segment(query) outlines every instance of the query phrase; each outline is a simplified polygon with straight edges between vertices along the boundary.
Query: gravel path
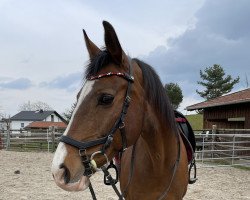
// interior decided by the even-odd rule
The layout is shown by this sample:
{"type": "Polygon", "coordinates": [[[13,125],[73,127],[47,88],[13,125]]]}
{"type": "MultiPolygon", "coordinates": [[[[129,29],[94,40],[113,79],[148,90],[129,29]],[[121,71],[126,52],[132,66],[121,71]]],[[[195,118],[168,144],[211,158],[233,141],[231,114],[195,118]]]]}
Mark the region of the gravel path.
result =
{"type": "MultiPolygon", "coordinates": [[[[50,166],[54,154],[48,153],[22,152],[15,152],[0,150],[0,200],[54,200],[58,199],[63,200],[77,200],[81,199],[90,200],[92,199],[87,189],[85,192],[72,193],[64,191],[56,186],[51,175],[50,166]]],[[[214,168],[198,168],[198,176],[199,180],[194,185],[190,185],[187,194],[184,199],[185,200],[250,200],[250,171],[233,168],[221,168],[218,167],[214,168]]],[[[96,174],[92,181],[93,186],[97,194],[97,199],[108,200],[118,199],[110,187],[103,185],[103,174],[96,174]]]]}

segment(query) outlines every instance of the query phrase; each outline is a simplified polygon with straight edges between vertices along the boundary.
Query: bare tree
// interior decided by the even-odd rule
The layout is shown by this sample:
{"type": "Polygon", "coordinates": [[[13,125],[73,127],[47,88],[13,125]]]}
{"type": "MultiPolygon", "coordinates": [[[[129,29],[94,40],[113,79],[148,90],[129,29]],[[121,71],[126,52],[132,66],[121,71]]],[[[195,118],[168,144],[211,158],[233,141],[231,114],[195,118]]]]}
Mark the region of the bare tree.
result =
{"type": "Polygon", "coordinates": [[[72,104],[70,109],[66,109],[64,113],[63,114],[64,119],[65,118],[67,122],[69,122],[72,116],[74,110],[76,106],[76,103],[78,102],[76,102],[72,104]]]}
{"type": "Polygon", "coordinates": [[[29,101],[20,105],[18,110],[21,111],[29,111],[44,110],[53,110],[53,108],[46,103],[41,101],[31,102],[29,101]]]}

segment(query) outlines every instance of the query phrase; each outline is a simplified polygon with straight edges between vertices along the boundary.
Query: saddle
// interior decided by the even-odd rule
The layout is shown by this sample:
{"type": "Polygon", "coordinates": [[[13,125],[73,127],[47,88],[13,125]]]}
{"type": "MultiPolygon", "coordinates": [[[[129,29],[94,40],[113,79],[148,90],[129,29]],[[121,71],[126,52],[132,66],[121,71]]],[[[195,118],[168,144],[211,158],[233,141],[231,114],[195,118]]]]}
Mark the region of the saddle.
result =
{"type": "Polygon", "coordinates": [[[182,138],[186,148],[188,156],[188,159],[189,163],[190,163],[194,155],[193,155],[195,151],[196,147],[196,145],[195,136],[191,126],[188,121],[183,114],[175,110],[174,113],[175,113],[175,117],[177,124],[178,127],[180,131],[181,135],[182,138]]]}
{"type": "Polygon", "coordinates": [[[187,155],[188,159],[189,167],[189,184],[191,184],[195,183],[197,179],[196,176],[196,166],[194,153],[195,153],[196,146],[196,142],[194,133],[192,128],[185,116],[181,113],[175,110],[174,112],[175,114],[175,118],[177,123],[178,129],[179,127],[181,137],[186,148],[187,155]],[[194,168],[194,173],[193,178],[190,177],[192,168],[194,168]]]}

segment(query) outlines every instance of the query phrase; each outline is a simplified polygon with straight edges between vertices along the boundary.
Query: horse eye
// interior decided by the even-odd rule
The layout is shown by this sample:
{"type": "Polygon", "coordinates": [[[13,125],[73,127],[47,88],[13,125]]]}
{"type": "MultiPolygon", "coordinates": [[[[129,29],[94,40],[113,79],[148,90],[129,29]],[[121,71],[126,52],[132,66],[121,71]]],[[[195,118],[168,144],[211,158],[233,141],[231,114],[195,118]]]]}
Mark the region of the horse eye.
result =
{"type": "Polygon", "coordinates": [[[101,105],[108,105],[112,103],[114,98],[114,96],[109,94],[102,94],[98,99],[98,104],[101,105]]]}

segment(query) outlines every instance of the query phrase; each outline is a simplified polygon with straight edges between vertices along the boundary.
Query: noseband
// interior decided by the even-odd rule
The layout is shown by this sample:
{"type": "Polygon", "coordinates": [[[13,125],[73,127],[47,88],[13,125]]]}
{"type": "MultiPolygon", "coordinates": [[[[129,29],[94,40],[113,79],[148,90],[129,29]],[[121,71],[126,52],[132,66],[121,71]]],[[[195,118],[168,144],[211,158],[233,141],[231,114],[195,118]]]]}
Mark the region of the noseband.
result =
{"type": "MultiPolygon", "coordinates": [[[[125,124],[124,120],[127,113],[128,108],[130,104],[131,98],[130,96],[132,83],[134,82],[134,77],[131,75],[132,71],[131,66],[131,62],[129,65],[129,73],[114,72],[110,72],[94,76],[91,76],[86,79],[89,81],[100,79],[106,77],[117,76],[123,78],[128,81],[128,82],[125,99],[124,100],[122,109],[121,113],[119,117],[115,122],[113,126],[109,132],[104,137],[89,141],[84,142],[78,141],[72,138],[65,135],[61,136],[60,141],[77,148],[79,149],[80,156],[82,157],[86,150],[92,147],[103,144],[99,152],[104,155],[106,156],[105,153],[107,149],[111,144],[113,140],[114,135],[118,129],[120,130],[122,141],[122,147],[121,152],[125,150],[127,147],[127,143],[125,131],[125,124]]],[[[88,173],[87,170],[85,170],[85,173],[88,173]]],[[[90,174],[85,174],[88,175],[90,174]]]]}

